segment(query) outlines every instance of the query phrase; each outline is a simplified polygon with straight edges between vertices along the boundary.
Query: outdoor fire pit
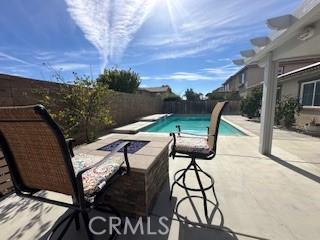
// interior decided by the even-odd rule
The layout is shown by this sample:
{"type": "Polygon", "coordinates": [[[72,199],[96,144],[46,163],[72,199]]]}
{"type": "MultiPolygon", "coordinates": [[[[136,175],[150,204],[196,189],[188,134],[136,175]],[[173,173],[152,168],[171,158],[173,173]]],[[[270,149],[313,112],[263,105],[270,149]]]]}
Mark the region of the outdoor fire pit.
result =
{"type": "MultiPolygon", "coordinates": [[[[129,141],[130,145],[128,148],[128,157],[131,168],[130,175],[122,177],[112,185],[112,186],[106,193],[104,197],[104,201],[109,203],[121,211],[129,215],[134,215],[147,216],[154,203],[157,193],[159,193],[164,183],[169,182],[168,175],[168,149],[171,139],[169,136],[155,136],[151,134],[138,134],[134,135],[120,134],[110,134],[96,142],[80,147],[76,152],[86,154],[104,156],[113,150],[117,146],[124,141],[129,141]]],[[[123,154],[120,149],[119,154],[123,154]]]]}
{"type": "MultiPolygon", "coordinates": [[[[127,152],[131,154],[133,154],[140,150],[142,148],[151,141],[132,140],[129,140],[130,144],[127,149],[127,152]]],[[[113,142],[102,147],[97,149],[97,150],[108,151],[113,151],[117,146],[126,141],[127,140],[118,140],[114,142],[113,142]]],[[[124,151],[123,147],[119,152],[123,152],[124,151]]]]}

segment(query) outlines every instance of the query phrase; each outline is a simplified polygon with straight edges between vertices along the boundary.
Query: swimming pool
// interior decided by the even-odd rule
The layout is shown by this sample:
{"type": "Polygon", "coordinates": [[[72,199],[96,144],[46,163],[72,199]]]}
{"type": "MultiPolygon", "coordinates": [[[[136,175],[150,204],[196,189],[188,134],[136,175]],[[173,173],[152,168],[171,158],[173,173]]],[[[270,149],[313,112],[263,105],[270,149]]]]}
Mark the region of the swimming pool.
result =
{"type": "MultiPolygon", "coordinates": [[[[144,132],[161,132],[166,133],[173,132],[177,131],[176,125],[180,125],[183,132],[195,133],[200,134],[207,135],[207,128],[210,124],[210,115],[173,115],[166,118],[160,120],[142,130],[144,132]]],[[[219,130],[219,134],[223,135],[236,136],[241,136],[245,134],[225,121],[221,119],[219,130]]]]}

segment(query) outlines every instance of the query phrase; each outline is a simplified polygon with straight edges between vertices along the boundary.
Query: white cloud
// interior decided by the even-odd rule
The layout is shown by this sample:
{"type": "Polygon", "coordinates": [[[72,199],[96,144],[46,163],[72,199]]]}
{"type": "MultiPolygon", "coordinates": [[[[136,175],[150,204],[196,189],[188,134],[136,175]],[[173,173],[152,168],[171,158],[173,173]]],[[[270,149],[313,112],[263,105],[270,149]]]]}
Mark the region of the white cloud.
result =
{"type": "Polygon", "coordinates": [[[200,53],[210,50],[222,50],[229,45],[245,41],[249,44],[248,39],[255,34],[265,33],[267,29],[263,24],[267,17],[284,11],[291,8],[287,4],[279,3],[279,0],[259,1],[237,0],[214,1],[210,0],[197,1],[191,0],[181,0],[169,1],[164,1],[167,5],[168,11],[170,16],[167,21],[171,21],[171,24],[166,23],[168,27],[167,31],[157,32],[156,29],[152,35],[138,39],[134,44],[156,53],[148,59],[149,60],[181,58],[187,56],[194,56],[200,53]]]}
{"type": "Polygon", "coordinates": [[[76,63],[58,63],[60,64],[55,64],[51,65],[52,68],[57,70],[66,71],[73,71],[81,69],[89,69],[90,67],[90,66],[86,64],[76,63]]]}
{"type": "Polygon", "coordinates": [[[226,65],[215,67],[211,67],[202,69],[202,72],[204,72],[211,75],[212,76],[217,80],[225,80],[237,72],[240,68],[241,67],[232,64],[228,64],[226,65]]]}
{"type": "Polygon", "coordinates": [[[152,76],[142,76],[141,79],[144,80],[165,80],[184,81],[194,81],[205,80],[207,81],[214,80],[213,78],[208,75],[199,73],[187,72],[175,72],[173,73],[168,75],[152,76]]]}
{"type": "Polygon", "coordinates": [[[163,80],[184,81],[224,81],[240,69],[239,67],[232,64],[228,64],[223,66],[204,68],[199,70],[200,71],[192,72],[183,72],[183,71],[171,73],[172,74],[167,74],[155,76],[142,76],[141,79],[144,80],[163,80]]]}
{"type": "Polygon", "coordinates": [[[65,0],[68,6],[68,11],[77,24],[84,33],[86,38],[97,48],[102,60],[102,68],[106,65],[110,59],[117,60],[120,58],[137,31],[141,26],[153,8],[155,1],[151,0],[118,0],[114,1],[108,0],[65,0]]]}
{"type": "Polygon", "coordinates": [[[156,54],[152,57],[155,59],[172,59],[190,56],[194,56],[197,54],[205,52],[208,50],[213,49],[216,51],[221,51],[224,49],[224,45],[232,41],[235,37],[229,37],[227,38],[223,38],[213,39],[209,41],[207,41],[192,48],[186,47],[188,48],[183,49],[169,50],[159,53],[156,54]]]}
{"type": "Polygon", "coordinates": [[[2,52],[0,52],[0,60],[8,60],[24,64],[29,65],[30,65],[32,64],[19,58],[15,57],[11,55],[6,54],[2,52]]]}
{"type": "Polygon", "coordinates": [[[187,72],[176,72],[170,76],[170,79],[175,80],[184,80],[191,81],[208,80],[214,80],[209,76],[197,73],[187,72]]]}

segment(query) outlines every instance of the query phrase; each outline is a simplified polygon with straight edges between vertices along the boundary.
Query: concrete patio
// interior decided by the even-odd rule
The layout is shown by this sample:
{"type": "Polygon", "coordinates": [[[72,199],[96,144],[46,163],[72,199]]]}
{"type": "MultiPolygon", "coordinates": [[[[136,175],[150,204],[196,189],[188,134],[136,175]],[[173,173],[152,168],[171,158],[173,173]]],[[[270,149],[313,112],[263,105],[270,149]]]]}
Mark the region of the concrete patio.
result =
{"type": "MultiPolygon", "coordinates": [[[[202,200],[196,197],[191,197],[187,195],[196,196],[193,192],[187,192],[176,186],[174,192],[172,201],[169,201],[169,183],[165,184],[151,213],[152,222],[151,229],[157,229],[157,219],[161,216],[169,216],[170,233],[164,236],[122,236],[118,239],[219,239],[223,240],[240,239],[318,239],[320,235],[320,224],[319,220],[320,212],[320,139],[278,129],[274,131],[273,151],[271,157],[262,156],[258,151],[259,140],[258,135],[259,124],[251,122],[239,116],[227,116],[224,118],[253,133],[249,136],[219,136],[217,154],[213,161],[199,161],[199,165],[215,178],[215,188],[219,204],[215,203],[213,193],[208,194],[208,198],[215,204],[209,204],[210,219],[204,218],[202,200]]],[[[46,234],[56,221],[67,209],[20,198],[12,194],[0,201],[0,217],[1,239],[45,239],[46,234]]],[[[171,178],[178,169],[185,167],[189,160],[176,158],[175,160],[169,159],[169,174],[171,178]]],[[[85,239],[82,234],[71,229],[65,239],[85,239]]],[[[191,185],[195,184],[195,176],[190,176],[186,184],[191,185]]],[[[67,197],[60,195],[53,195],[61,199],[67,197]]],[[[151,133],[138,133],[138,135],[149,134],[151,133]]],[[[100,237],[96,239],[105,239],[105,237],[100,237]]]]}

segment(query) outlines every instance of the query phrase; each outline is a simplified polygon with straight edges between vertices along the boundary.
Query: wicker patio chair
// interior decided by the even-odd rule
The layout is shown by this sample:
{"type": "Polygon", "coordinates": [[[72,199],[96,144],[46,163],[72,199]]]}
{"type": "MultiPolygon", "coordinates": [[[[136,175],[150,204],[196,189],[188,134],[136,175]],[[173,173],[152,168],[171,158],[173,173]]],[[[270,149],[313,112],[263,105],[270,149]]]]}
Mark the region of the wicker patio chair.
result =
{"type": "Polygon", "coordinates": [[[216,155],[217,143],[218,131],[221,117],[222,113],[228,102],[218,102],[214,108],[211,115],[210,125],[208,128],[208,132],[207,136],[190,133],[185,133],[181,130],[181,126],[177,125],[178,131],[177,133],[170,133],[171,136],[173,136],[173,142],[172,149],[170,154],[173,158],[178,157],[187,157],[191,158],[191,162],[187,167],[176,172],[174,176],[174,181],[172,185],[170,195],[170,200],[172,197],[173,189],[176,184],[181,187],[188,190],[193,191],[197,191],[202,193],[204,205],[204,209],[206,216],[208,216],[206,191],[212,188],[215,195],[214,186],[214,180],[209,174],[202,170],[198,164],[196,163],[196,159],[209,160],[213,159],[216,155]],[[199,188],[191,188],[186,186],[185,181],[186,175],[189,170],[194,170],[199,186],[199,188]],[[201,180],[199,172],[201,172],[211,180],[211,185],[204,187],[201,180]],[[182,183],[179,182],[182,180],[182,183]]]}
{"type": "MultiPolygon", "coordinates": [[[[48,239],[58,234],[57,230],[63,222],[67,222],[64,228],[61,230],[57,239],[61,239],[66,232],[73,220],[75,220],[76,229],[79,230],[80,226],[80,216],[84,220],[85,230],[88,239],[92,239],[93,236],[88,227],[89,220],[88,211],[93,208],[105,212],[112,213],[119,217],[118,211],[111,206],[101,206],[99,199],[118,177],[129,173],[130,167],[128,160],[127,151],[128,142],[124,142],[111,152],[105,157],[101,157],[86,155],[74,156],[72,148],[72,140],[65,140],[65,139],[59,127],[53,120],[43,106],[39,105],[34,106],[14,107],[0,107],[0,144],[8,165],[16,194],[20,196],[36,200],[69,208],[71,213],[65,215],[50,231],[48,239]],[[65,194],[72,196],[73,202],[72,204],[46,198],[42,197],[37,194],[40,190],[45,190],[65,194]],[[123,148],[124,150],[123,156],[115,153],[123,148]]],[[[115,231],[111,236],[111,238],[117,237],[115,231]]]]}

